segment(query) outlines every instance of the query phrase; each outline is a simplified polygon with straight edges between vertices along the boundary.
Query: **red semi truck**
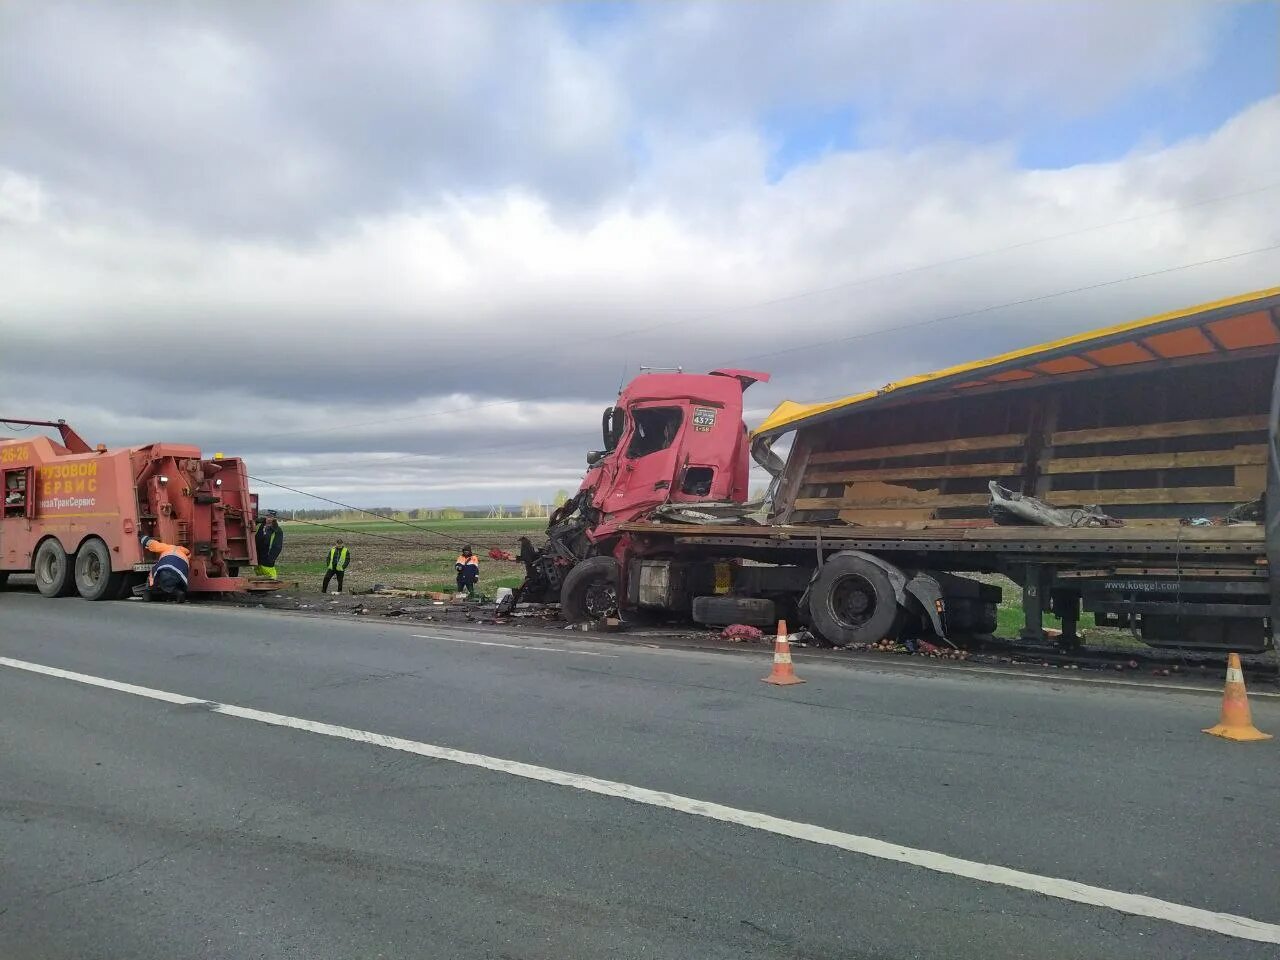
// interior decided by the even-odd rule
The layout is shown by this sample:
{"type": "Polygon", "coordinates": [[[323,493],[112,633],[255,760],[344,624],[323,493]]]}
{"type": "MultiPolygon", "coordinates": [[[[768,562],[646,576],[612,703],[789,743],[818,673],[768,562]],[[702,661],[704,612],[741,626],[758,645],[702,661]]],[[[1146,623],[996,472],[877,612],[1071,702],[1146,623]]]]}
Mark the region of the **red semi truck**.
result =
{"type": "Polygon", "coordinates": [[[527,577],[516,598],[558,603],[570,622],[650,609],[710,624],[800,621],[835,645],[932,635],[945,638],[993,631],[1000,588],[970,574],[1005,573],[1021,587],[1027,640],[1044,641],[1043,614],[1062,618],[1062,644],[1073,646],[1082,609],[1106,625],[1128,628],[1154,646],[1257,651],[1274,647],[1280,623],[1280,475],[1277,471],[1277,418],[1280,411],[1280,287],[1148,318],[920,376],[838,401],[808,406],[785,402],[750,437],[742,419],[742,391],[767,375],[732,369],[702,375],[645,373],[631,382],[603,415],[603,449],[588,455],[589,468],[577,494],[551,516],[544,545],[521,544],[527,577]],[[747,505],[749,455],[775,478],[765,505],[747,505]],[[1019,500],[1057,518],[1044,525],[1006,525],[1019,500]],[[793,439],[785,464],[771,450],[788,433],[793,439]]]}
{"type": "Polygon", "coordinates": [[[193,446],[160,443],[112,450],[87,444],[66,422],[0,419],[0,427],[56,428],[61,443],[41,434],[0,438],[0,489],[4,495],[0,515],[0,587],[12,573],[33,573],[38,590],[47,598],[77,594],[88,600],[124,599],[144,579],[152,564],[139,543],[142,534],[187,547],[191,552],[190,592],[235,592],[251,586],[239,571],[255,564],[253,525],[256,506],[243,461],[218,455],[207,459],[193,446]]]}

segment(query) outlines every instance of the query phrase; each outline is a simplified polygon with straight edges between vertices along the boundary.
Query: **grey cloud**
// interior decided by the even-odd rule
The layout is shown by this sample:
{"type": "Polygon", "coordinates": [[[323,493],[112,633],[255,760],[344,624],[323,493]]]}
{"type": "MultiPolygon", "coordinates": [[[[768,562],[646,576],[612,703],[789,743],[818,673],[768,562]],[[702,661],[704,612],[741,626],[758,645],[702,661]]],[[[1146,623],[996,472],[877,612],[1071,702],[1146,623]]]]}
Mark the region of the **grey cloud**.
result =
{"type": "Polygon", "coordinates": [[[596,200],[625,174],[629,163],[617,126],[620,120],[607,78],[565,44],[550,13],[533,6],[312,2],[212,6],[186,3],[152,7],[51,2],[6,4],[0,11],[0,81],[6,89],[0,112],[6,136],[0,159],[66,189],[65,202],[224,232],[314,238],[336,222],[434,201],[445,195],[524,185],[569,205],[596,200]]]}
{"type": "MultiPolygon", "coordinates": [[[[419,505],[519,498],[577,482],[584,452],[597,443],[600,410],[638,365],[749,366],[775,375],[747,395],[755,421],[778,401],[830,399],[921,372],[1093,327],[1275,283],[1277,253],[924,325],[924,321],[1275,242],[1280,190],[1198,207],[1189,204],[1271,181],[1280,139],[1280,98],[1258,103],[1209,137],[1091,167],[1033,173],[1017,169],[1007,149],[949,144],[836,152],[770,183],[765,177],[766,139],[746,116],[822,85],[835,60],[795,79],[778,73],[807,47],[762,51],[760,87],[689,87],[687,106],[721,112],[716,130],[686,127],[673,107],[660,149],[635,171],[620,146],[628,118],[651,124],[666,76],[690,78],[700,43],[678,44],[644,75],[605,32],[569,41],[547,11],[434,5],[389,18],[390,5],[172,5],[135,26],[138,7],[0,6],[0,46],[22,29],[24,70],[62,50],[79,72],[24,75],[0,117],[14,137],[0,144],[0,415],[65,416],[92,438],[115,444],[169,439],[245,455],[260,475],[348,500],[419,505]],[[1155,212],[1159,216],[915,272],[900,271],[1155,212]],[[565,102],[608,123],[555,130],[565,102]],[[438,60],[416,55],[425,30],[447,35],[438,60]],[[185,60],[165,90],[155,52],[185,60]]],[[[639,50],[672,18],[693,17],[671,36],[706,37],[729,7],[640,8],[639,50]]],[[[727,27],[721,45],[735,47],[740,31],[821,33],[819,20],[846,15],[833,6],[789,28],[771,8],[727,27]]],[[[740,71],[731,50],[707,50],[707,71],[740,71]]],[[[1103,57],[1108,90],[1138,82],[1103,57]]],[[[1199,14],[1178,12],[1181,25],[1154,47],[1167,52],[1199,14]]],[[[1056,60],[1034,82],[1073,76],[1056,60]]],[[[938,82],[928,64],[900,86],[938,82]]],[[[996,39],[1025,38],[1029,14],[996,39]]]]}
{"type": "Polygon", "coordinates": [[[1050,112],[1073,116],[1095,108],[1130,90],[1155,88],[1202,64],[1218,25],[1230,14],[1224,5],[1188,3],[1084,5],[1070,2],[949,4],[923,2],[760,4],[744,17],[739,3],[713,2],[650,5],[600,40],[651,109],[668,117],[672,111],[704,126],[727,116],[731,121],[750,111],[799,106],[828,107],[850,104],[880,114],[870,121],[883,130],[910,124],[921,113],[961,111],[999,137],[1025,118],[1050,112]]]}
{"type": "Polygon", "coordinates": [[[313,243],[346,222],[502,189],[525,189],[549,199],[564,217],[584,217],[624,189],[674,134],[682,151],[711,131],[752,127],[778,109],[858,104],[864,125],[904,122],[940,107],[986,118],[1082,112],[1138,88],[1168,81],[1198,64],[1227,10],[1206,4],[1111,5],[988,3],[980,7],[913,3],[754,5],[749,17],[733,2],[642,6],[613,29],[581,35],[565,29],[565,10],[536,4],[284,1],[266,4],[105,5],[48,0],[0,5],[1,162],[49,182],[65,204],[99,218],[137,217],[235,236],[274,236],[313,243]]]}

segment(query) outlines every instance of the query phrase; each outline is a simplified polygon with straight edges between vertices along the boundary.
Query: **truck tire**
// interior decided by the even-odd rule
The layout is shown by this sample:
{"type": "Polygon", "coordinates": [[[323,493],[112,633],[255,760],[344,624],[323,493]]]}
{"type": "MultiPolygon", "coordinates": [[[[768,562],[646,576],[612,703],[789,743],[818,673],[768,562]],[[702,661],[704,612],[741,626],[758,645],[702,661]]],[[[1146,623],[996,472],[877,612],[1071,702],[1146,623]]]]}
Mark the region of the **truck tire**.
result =
{"type": "Polygon", "coordinates": [[[729,596],[701,596],[693,599],[692,616],[694,621],[704,625],[725,626],[740,624],[762,627],[776,625],[776,604],[770,599],[729,596]]]}
{"type": "Polygon", "coordinates": [[[574,566],[564,578],[561,593],[561,617],[571,623],[591,621],[617,615],[619,576],[618,564],[612,557],[600,556],[587,559],[574,566]]]}
{"type": "Polygon", "coordinates": [[[95,537],[87,540],[82,544],[75,555],[74,568],[74,577],[76,589],[82,598],[92,601],[113,600],[119,596],[121,582],[125,579],[125,573],[112,573],[110,551],[102,540],[95,537]]]}
{"type": "Polygon", "coordinates": [[[33,562],[33,570],[37,588],[43,596],[52,598],[71,595],[75,588],[75,583],[71,560],[59,541],[55,538],[50,538],[43,541],[37,548],[33,562]]]}
{"type": "Polygon", "coordinates": [[[883,639],[896,639],[905,613],[898,603],[893,586],[885,572],[877,565],[861,557],[836,555],[828,559],[811,587],[808,605],[813,628],[827,641],[838,646],[877,642],[883,639]]]}

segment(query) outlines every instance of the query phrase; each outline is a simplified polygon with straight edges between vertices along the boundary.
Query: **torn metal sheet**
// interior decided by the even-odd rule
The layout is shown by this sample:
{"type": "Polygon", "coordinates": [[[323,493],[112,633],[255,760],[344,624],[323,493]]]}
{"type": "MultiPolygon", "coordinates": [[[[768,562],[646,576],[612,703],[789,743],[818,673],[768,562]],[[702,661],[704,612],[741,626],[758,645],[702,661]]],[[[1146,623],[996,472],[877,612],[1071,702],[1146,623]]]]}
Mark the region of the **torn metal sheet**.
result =
{"type": "Polygon", "coordinates": [[[1005,488],[995,481],[990,481],[988,486],[991,498],[989,508],[992,516],[998,524],[1011,525],[1036,525],[1056,527],[1114,527],[1123,526],[1123,521],[1106,515],[1097,505],[1088,505],[1076,508],[1052,506],[1040,500],[1005,488]]]}

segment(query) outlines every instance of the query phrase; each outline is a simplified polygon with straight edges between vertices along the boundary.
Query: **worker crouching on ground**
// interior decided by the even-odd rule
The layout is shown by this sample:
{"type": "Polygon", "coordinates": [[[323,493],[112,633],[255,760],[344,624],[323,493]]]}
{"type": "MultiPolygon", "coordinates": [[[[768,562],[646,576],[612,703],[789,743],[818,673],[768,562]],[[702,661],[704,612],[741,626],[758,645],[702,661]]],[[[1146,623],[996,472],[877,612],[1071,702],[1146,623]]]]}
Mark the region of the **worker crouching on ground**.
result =
{"type": "Polygon", "coordinates": [[[336,577],[337,583],[337,593],[341,593],[343,589],[343,583],[345,571],[350,561],[350,550],[344,546],[342,539],[337,539],[328,554],[326,571],[323,580],[322,593],[328,593],[331,579],[336,577]]]}
{"type": "Polygon", "coordinates": [[[474,553],[471,546],[467,545],[463,549],[455,564],[457,588],[460,593],[465,591],[468,596],[474,596],[475,585],[479,578],[479,559],[474,553]]]}
{"type": "Polygon", "coordinates": [[[190,569],[190,551],[185,547],[168,544],[148,536],[144,536],[140,538],[143,549],[159,555],[148,577],[148,586],[145,594],[146,600],[157,600],[167,597],[177,602],[185,602],[188,590],[190,569]]]}
{"type": "Polygon", "coordinates": [[[258,561],[255,571],[257,575],[274,579],[278,579],[276,563],[283,549],[284,539],[283,532],[279,525],[275,511],[268,511],[265,517],[259,519],[255,532],[255,539],[258,561]]]}

